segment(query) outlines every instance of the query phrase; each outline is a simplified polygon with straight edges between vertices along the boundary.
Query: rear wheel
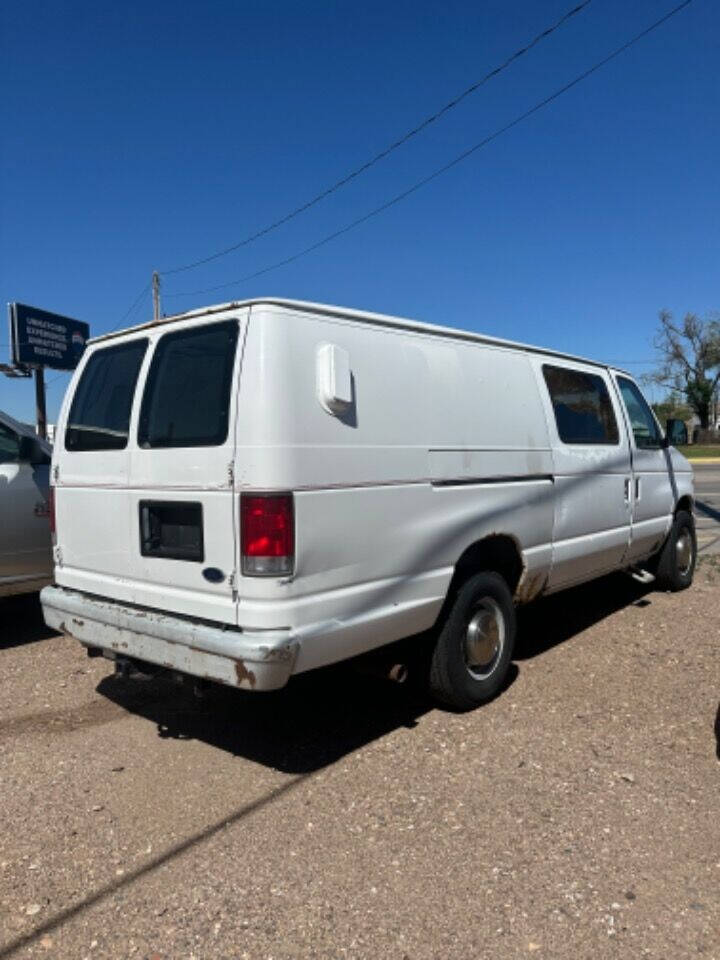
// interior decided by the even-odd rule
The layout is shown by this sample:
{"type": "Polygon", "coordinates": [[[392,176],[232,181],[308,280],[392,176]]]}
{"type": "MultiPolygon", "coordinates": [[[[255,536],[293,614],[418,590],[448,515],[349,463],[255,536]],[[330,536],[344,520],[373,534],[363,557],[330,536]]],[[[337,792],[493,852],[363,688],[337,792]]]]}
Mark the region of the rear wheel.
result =
{"type": "Polygon", "coordinates": [[[493,572],[483,572],[470,577],[460,589],[437,638],[431,660],[429,682],[431,693],[440,701],[456,709],[469,710],[487,701],[497,694],[506,679],[513,652],[516,627],[515,609],[510,591],[504,578],[493,572]]]}
{"type": "Polygon", "coordinates": [[[656,582],[659,588],[675,592],[689,587],[692,583],[697,556],[697,546],[693,516],[685,510],[679,510],[676,514],[668,538],[656,557],[656,582]]]}

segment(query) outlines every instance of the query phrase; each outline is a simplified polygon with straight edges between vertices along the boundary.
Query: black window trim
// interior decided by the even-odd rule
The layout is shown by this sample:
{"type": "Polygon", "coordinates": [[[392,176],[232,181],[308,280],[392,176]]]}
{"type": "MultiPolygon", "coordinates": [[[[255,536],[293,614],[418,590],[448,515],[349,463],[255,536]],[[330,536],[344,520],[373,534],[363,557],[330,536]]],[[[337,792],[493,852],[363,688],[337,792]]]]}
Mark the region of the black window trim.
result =
{"type": "Polygon", "coordinates": [[[232,399],[232,390],[236,367],[238,345],[240,341],[240,325],[238,317],[232,317],[222,320],[215,320],[166,332],[161,335],[154,344],[143,388],[138,417],[136,439],[139,450],[159,450],[198,449],[208,447],[219,447],[226,443],[230,432],[232,399]],[[150,391],[154,384],[156,373],[156,359],[165,343],[187,336],[199,335],[213,328],[235,328],[235,340],[232,361],[227,370],[228,375],[227,390],[227,414],[225,418],[225,431],[221,438],[219,433],[211,442],[205,439],[200,442],[196,440],[178,443],[150,443],[147,436],[147,407],[149,403],[150,391]]]}
{"type": "Polygon", "coordinates": [[[560,443],[572,447],[621,447],[623,443],[623,437],[618,418],[617,411],[613,402],[613,391],[600,370],[588,370],[575,366],[555,363],[542,362],[543,383],[549,400],[556,432],[560,443]],[[585,440],[577,441],[566,440],[562,438],[553,399],[545,373],[546,369],[566,371],[599,379],[604,387],[615,427],[616,440],[590,441],[585,440]]]}

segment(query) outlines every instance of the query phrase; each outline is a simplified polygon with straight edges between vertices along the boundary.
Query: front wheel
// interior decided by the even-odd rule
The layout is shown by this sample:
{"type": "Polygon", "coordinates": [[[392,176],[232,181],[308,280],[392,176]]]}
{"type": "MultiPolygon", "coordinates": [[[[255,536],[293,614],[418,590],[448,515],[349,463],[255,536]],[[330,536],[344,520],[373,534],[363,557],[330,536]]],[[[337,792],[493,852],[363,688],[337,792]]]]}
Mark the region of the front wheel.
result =
{"type": "Polygon", "coordinates": [[[657,586],[661,589],[675,592],[689,587],[692,582],[697,556],[697,546],[693,516],[685,510],[677,510],[671,530],[665,543],[657,555],[655,573],[657,586]]]}
{"type": "Polygon", "coordinates": [[[504,578],[494,572],[483,572],[470,577],[460,589],[436,641],[431,660],[429,682],[431,693],[440,701],[458,710],[469,710],[487,701],[497,694],[506,679],[513,652],[516,628],[515,609],[510,591],[504,578]]]}

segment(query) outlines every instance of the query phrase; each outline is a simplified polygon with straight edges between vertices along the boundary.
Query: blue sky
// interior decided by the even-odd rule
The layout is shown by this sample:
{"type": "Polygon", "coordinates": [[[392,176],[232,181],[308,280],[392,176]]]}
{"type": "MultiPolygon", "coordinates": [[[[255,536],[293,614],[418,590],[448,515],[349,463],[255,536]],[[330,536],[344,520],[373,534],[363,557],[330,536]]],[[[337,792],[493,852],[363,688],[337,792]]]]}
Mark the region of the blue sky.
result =
{"type": "MultiPolygon", "coordinates": [[[[302,2],[108,3],[40,0],[32,4],[4,4],[0,16],[0,115],[4,137],[0,161],[0,300],[18,300],[88,321],[95,335],[118,324],[153,271],[183,264],[236,242],[302,203],[377,152],[488,71],[574,5],[573,0],[487,0],[483,3],[388,0],[302,2]]],[[[584,11],[429,129],[311,211],[245,248],[195,270],[163,279],[165,312],[258,295],[284,296],[335,303],[463,327],[646,369],[659,308],[702,313],[720,308],[720,4],[699,0],[588,80],[407,200],[319,250],[254,281],[209,294],[177,296],[246,275],[300,250],[372,209],[527,109],[670,9],[674,0],[594,0],[584,11]]],[[[34,417],[33,384],[0,377],[0,407],[25,420],[34,417]]],[[[68,377],[48,370],[48,410],[54,420],[68,377]]],[[[128,323],[150,318],[150,298],[146,295],[128,323]]],[[[0,322],[0,360],[8,357],[6,326],[0,322]]]]}

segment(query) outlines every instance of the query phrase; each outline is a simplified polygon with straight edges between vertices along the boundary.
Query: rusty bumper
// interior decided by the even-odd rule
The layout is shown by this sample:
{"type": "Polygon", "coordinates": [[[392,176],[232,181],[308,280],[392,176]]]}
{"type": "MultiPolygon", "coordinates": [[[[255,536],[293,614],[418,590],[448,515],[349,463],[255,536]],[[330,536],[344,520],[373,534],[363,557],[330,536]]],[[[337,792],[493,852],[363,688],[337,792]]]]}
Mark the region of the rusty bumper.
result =
{"type": "Polygon", "coordinates": [[[45,620],[48,626],[72,636],[86,646],[99,648],[111,655],[126,656],[191,675],[246,689],[271,690],[284,687],[293,671],[299,644],[291,638],[289,630],[245,631],[237,628],[216,626],[143,608],[134,607],[54,586],[43,588],[40,596],[45,620]]]}

